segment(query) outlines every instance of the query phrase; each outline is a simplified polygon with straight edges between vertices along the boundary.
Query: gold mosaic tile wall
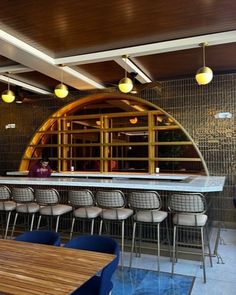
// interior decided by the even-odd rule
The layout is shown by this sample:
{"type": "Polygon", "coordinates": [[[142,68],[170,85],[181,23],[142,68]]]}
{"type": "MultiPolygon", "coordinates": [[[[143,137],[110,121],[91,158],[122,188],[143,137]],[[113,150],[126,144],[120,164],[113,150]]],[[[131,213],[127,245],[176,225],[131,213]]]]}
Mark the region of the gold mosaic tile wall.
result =
{"type": "Polygon", "coordinates": [[[163,93],[161,98],[152,98],[156,95],[154,90],[150,90],[141,96],[147,99],[158,105],[175,117],[189,133],[197,144],[206,162],[210,175],[226,176],[225,190],[221,193],[209,193],[208,196],[211,203],[210,215],[213,220],[223,220],[229,226],[236,226],[236,210],[233,204],[233,198],[236,197],[235,181],[236,169],[236,127],[235,123],[236,117],[236,74],[215,76],[212,82],[208,85],[200,86],[192,79],[188,79],[162,82],[163,93]],[[233,118],[219,119],[215,118],[214,115],[221,112],[230,112],[233,118]]]}

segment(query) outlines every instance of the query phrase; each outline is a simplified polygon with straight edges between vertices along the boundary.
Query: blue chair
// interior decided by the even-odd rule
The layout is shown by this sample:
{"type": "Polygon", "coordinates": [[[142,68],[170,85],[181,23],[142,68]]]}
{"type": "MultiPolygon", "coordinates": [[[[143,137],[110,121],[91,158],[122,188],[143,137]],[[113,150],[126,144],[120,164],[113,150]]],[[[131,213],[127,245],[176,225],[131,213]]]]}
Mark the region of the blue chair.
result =
{"type": "Polygon", "coordinates": [[[16,241],[20,241],[32,243],[44,244],[49,245],[60,246],[60,236],[58,233],[51,231],[39,231],[35,230],[37,231],[27,231],[20,235],[15,238],[16,241]]]}
{"type": "Polygon", "coordinates": [[[106,267],[104,267],[99,275],[94,276],[79,288],[71,294],[76,295],[108,295],[112,289],[113,285],[111,281],[111,278],[116,269],[118,265],[119,259],[119,248],[117,242],[111,238],[102,236],[93,235],[91,236],[83,236],[77,237],[73,239],[64,245],[64,247],[78,249],[93,251],[107,253],[116,255],[113,261],[109,263],[106,267]]]}

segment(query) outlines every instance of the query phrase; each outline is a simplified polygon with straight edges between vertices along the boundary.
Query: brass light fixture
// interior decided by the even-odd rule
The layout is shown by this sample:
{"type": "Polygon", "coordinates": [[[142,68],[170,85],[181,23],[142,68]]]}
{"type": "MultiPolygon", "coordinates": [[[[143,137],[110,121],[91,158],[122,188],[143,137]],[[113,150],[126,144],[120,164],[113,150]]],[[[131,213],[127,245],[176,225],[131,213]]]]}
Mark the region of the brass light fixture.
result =
{"type": "Polygon", "coordinates": [[[10,90],[10,86],[9,77],[8,75],[8,89],[2,92],[2,93],[1,97],[3,101],[7,103],[11,103],[15,100],[15,96],[14,92],[10,90]]]}
{"type": "Polygon", "coordinates": [[[63,65],[60,65],[61,69],[61,83],[57,85],[54,91],[55,95],[60,98],[65,98],[68,94],[69,93],[68,88],[64,83],[63,85],[63,65]]]}
{"type": "Polygon", "coordinates": [[[195,78],[198,84],[201,85],[205,85],[211,82],[211,81],[213,77],[213,73],[211,69],[211,68],[205,66],[205,47],[208,46],[208,43],[206,42],[202,43],[200,45],[203,49],[203,67],[200,68],[197,72],[195,76],[195,78]]]}
{"type": "Polygon", "coordinates": [[[130,118],[129,120],[131,124],[137,124],[138,120],[138,118],[136,117],[132,117],[134,118],[130,118]]]}
{"type": "MultiPolygon", "coordinates": [[[[125,69],[125,77],[120,80],[118,86],[119,90],[123,93],[129,93],[133,88],[133,83],[131,79],[127,77],[127,72],[125,69]]],[[[127,56],[122,57],[125,58],[125,63],[127,60],[127,56]]]]}

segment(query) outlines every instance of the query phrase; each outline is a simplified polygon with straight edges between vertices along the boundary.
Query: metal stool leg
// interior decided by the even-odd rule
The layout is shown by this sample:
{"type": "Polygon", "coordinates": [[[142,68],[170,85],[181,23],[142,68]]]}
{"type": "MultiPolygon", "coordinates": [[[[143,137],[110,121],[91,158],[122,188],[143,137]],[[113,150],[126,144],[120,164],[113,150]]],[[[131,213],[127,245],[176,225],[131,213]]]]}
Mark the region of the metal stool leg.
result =
{"type": "Polygon", "coordinates": [[[31,220],[30,232],[31,231],[33,230],[34,221],[35,215],[33,212],[31,220]]]}
{"type": "Polygon", "coordinates": [[[37,225],[37,231],[39,229],[41,221],[41,217],[43,216],[39,215],[39,217],[37,225]]]}
{"type": "Polygon", "coordinates": [[[174,267],[176,256],[175,258],[176,250],[176,235],[177,227],[178,226],[174,225],[173,232],[173,247],[172,252],[173,250],[172,257],[172,270],[171,272],[173,277],[174,271],[174,267]]]}
{"type": "Polygon", "coordinates": [[[11,216],[11,211],[9,211],[8,214],[6,227],[5,232],[4,239],[8,238],[7,237],[8,230],[11,216]]]}
{"type": "Polygon", "coordinates": [[[132,259],[134,248],[135,237],[136,229],[136,222],[134,222],[133,225],[132,241],[130,256],[130,260],[129,265],[130,269],[132,266],[132,259]]]}
{"type": "Polygon", "coordinates": [[[211,267],[213,267],[212,258],[212,256],[210,244],[209,236],[207,228],[205,226],[205,232],[207,243],[209,256],[210,262],[211,267]]]}
{"type": "Polygon", "coordinates": [[[206,277],[205,262],[205,253],[204,238],[204,229],[205,228],[201,227],[201,236],[202,252],[202,259],[203,271],[204,283],[206,283],[206,277]]]}
{"type": "Polygon", "coordinates": [[[101,218],[100,222],[99,233],[100,236],[102,233],[103,220],[101,218]]]}
{"type": "Polygon", "coordinates": [[[17,220],[18,216],[18,212],[16,212],[14,220],[12,229],[11,234],[11,240],[12,238],[14,233],[15,227],[17,220]]]}
{"type": "Polygon", "coordinates": [[[94,229],[94,219],[92,219],[91,222],[91,235],[93,235],[94,229]]]}
{"type": "Polygon", "coordinates": [[[75,218],[76,217],[73,217],[72,222],[70,233],[70,241],[72,238],[74,228],[75,218]]]}
{"type": "Polygon", "coordinates": [[[59,224],[60,216],[57,216],[56,223],[56,227],[55,232],[59,232],[58,231],[59,224]]]}
{"type": "Polygon", "coordinates": [[[157,252],[158,252],[157,255],[157,269],[159,273],[160,271],[160,225],[158,222],[157,227],[157,249],[158,247],[157,252]]]}
{"type": "Polygon", "coordinates": [[[123,219],[121,226],[122,224],[122,249],[121,253],[122,251],[121,256],[121,265],[123,269],[123,262],[124,248],[124,221],[123,219]]]}

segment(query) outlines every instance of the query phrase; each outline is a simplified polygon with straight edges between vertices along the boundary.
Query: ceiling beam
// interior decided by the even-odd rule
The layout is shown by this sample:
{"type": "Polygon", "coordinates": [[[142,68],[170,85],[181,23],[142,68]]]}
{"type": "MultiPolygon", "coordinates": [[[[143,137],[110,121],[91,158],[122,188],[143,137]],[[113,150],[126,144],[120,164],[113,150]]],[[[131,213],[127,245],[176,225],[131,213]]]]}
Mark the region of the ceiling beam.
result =
{"type": "Polygon", "coordinates": [[[105,51],[66,57],[54,59],[56,64],[77,65],[84,64],[101,62],[110,60],[114,60],[123,56],[127,54],[130,58],[135,57],[156,54],[161,54],[161,53],[177,51],[195,48],[198,48],[200,43],[208,42],[208,46],[218,45],[223,44],[236,42],[236,30],[232,31],[218,33],[198,36],[180,39],[172,40],[137,46],[123,48],[105,51]]]}
{"type": "MultiPolygon", "coordinates": [[[[61,80],[61,68],[56,64],[54,59],[49,56],[41,51],[18,39],[0,29],[0,54],[7,58],[12,60],[25,66],[28,68],[32,69],[52,78],[59,81],[61,80]]],[[[77,71],[68,67],[65,70],[65,74],[63,80],[66,84],[80,90],[86,89],[90,89],[95,87],[99,88],[103,88],[103,85],[100,84],[88,77],[87,78],[85,73],[80,73],[77,71]]]]}

